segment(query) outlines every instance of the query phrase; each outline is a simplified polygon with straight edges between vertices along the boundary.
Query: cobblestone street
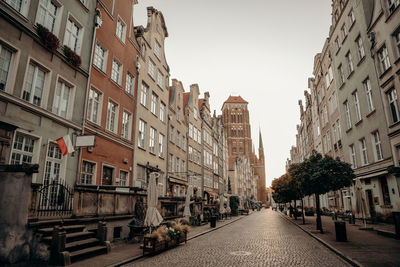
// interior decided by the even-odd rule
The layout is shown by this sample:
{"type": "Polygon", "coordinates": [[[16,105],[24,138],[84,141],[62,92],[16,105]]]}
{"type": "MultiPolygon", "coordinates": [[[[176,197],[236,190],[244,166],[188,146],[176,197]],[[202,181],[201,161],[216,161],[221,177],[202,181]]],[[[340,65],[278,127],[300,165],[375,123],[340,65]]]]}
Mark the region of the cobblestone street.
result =
{"type": "Polygon", "coordinates": [[[276,212],[264,209],[260,212],[256,212],[242,219],[227,226],[189,241],[186,245],[182,245],[174,249],[169,250],[152,257],[147,257],[124,266],[348,266],[348,264],[319,243],[282,217],[276,212]]]}

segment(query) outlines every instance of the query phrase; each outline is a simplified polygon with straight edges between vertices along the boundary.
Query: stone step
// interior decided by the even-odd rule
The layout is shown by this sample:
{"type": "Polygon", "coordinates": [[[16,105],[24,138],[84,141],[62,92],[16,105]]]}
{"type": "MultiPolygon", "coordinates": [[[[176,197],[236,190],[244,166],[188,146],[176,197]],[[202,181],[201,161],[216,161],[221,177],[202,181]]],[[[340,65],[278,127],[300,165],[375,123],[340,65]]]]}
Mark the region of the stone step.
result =
{"type": "Polygon", "coordinates": [[[72,242],[86,239],[90,238],[95,237],[95,233],[91,232],[76,232],[74,233],[70,233],[66,234],[66,242],[68,243],[72,242]]]}
{"type": "Polygon", "coordinates": [[[74,251],[70,253],[70,258],[71,262],[76,262],[76,261],[91,257],[96,256],[102,254],[106,254],[107,252],[107,246],[101,246],[97,245],[99,246],[95,246],[87,248],[80,250],[74,251]]]}
{"type": "Polygon", "coordinates": [[[95,246],[99,244],[99,239],[95,238],[90,238],[82,240],[66,243],[65,248],[67,251],[71,252],[84,249],[95,246]]]}
{"type": "MultiPolygon", "coordinates": [[[[78,232],[82,232],[85,227],[84,225],[66,225],[68,226],[63,226],[64,230],[68,233],[78,232]]],[[[54,228],[52,227],[48,227],[46,228],[37,229],[39,230],[37,232],[42,234],[44,236],[51,236],[54,228]]]]}

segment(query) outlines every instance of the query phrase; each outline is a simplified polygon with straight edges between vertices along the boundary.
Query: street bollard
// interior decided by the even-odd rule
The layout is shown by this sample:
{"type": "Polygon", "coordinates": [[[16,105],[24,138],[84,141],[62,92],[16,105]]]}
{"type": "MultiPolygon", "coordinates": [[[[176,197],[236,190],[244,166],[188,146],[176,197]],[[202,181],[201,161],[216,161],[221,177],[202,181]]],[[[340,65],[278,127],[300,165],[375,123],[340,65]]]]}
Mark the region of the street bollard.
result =
{"type": "Polygon", "coordinates": [[[397,237],[400,238],[400,212],[392,212],[395,226],[395,232],[397,237]]]}
{"type": "Polygon", "coordinates": [[[336,241],[341,242],[345,242],[347,241],[346,226],[345,222],[343,222],[335,221],[335,227],[336,237],[336,241]]]}
{"type": "Polygon", "coordinates": [[[215,216],[211,216],[210,219],[210,226],[211,228],[215,228],[216,227],[216,223],[217,217],[215,216]]]}

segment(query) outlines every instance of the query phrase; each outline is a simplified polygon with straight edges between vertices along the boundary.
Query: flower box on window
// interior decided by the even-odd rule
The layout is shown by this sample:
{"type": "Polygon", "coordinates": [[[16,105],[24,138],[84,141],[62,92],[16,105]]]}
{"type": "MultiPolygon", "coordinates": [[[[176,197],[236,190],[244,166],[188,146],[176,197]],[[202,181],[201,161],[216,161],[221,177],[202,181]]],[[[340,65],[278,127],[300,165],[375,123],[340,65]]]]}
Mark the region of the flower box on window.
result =
{"type": "Polygon", "coordinates": [[[67,46],[64,45],[64,54],[69,62],[75,67],[80,67],[81,63],[81,59],[80,56],[75,53],[72,49],[67,46]]]}
{"type": "Polygon", "coordinates": [[[60,45],[59,39],[45,27],[43,25],[39,24],[37,24],[37,32],[40,37],[45,45],[45,46],[54,51],[58,49],[60,45]]]}

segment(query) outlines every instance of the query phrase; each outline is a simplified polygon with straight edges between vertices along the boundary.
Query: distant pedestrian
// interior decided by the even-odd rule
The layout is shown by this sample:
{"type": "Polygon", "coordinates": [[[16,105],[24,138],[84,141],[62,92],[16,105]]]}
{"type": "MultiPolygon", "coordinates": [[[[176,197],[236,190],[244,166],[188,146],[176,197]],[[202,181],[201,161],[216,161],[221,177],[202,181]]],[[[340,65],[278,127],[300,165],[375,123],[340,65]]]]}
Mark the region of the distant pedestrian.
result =
{"type": "Polygon", "coordinates": [[[293,207],[291,205],[290,203],[289,212],[290,217],[294,216],[293,215],[293,207]]]}

